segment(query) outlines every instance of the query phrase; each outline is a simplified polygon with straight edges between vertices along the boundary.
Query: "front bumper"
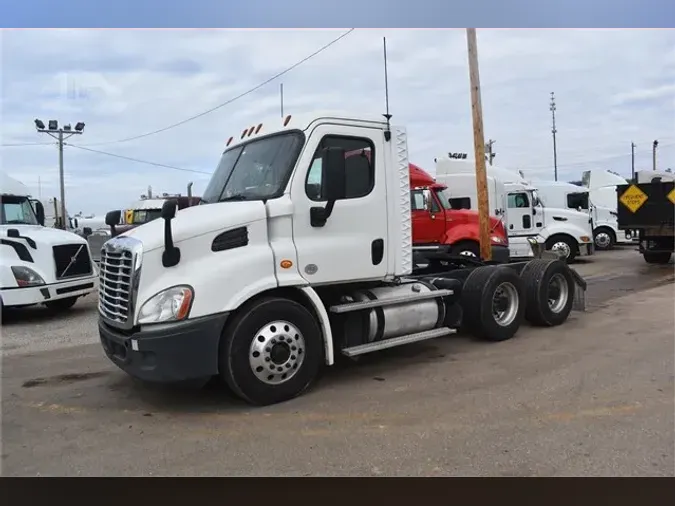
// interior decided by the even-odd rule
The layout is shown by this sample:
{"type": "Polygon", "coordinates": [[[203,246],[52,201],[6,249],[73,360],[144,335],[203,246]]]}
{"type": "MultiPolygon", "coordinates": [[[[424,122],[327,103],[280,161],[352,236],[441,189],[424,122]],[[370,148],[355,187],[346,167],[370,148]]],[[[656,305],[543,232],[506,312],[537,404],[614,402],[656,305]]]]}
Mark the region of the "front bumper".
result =
{"type": "Polygon", "coordinates": [[[595,248],[593,242],[589,242],[591,243],[579,243],[578,247],[579,251],[578,252],[578,256],[590,256],[594,254],[595,250],[595,248]]]}
{"type": "Polygon", "coordinates": [[[88,276],[66,281],[29,287],[12,287],[0,289],[0,298],[5,307],[38,304],[60,299],[84,296],[97,290],[99,281],[97,276],[88,276]]]}
{"type": "Polygon", "coordinates": [[[160,324],[144,327],[132,333],[125,333],[108,325],[99,318],[99,333],[102,346],[109,359],[129,375],[150,382],[169,383],[218,375],[219,344],[222,331],[230,313],[213,315],[170,324],[160,324]]]}

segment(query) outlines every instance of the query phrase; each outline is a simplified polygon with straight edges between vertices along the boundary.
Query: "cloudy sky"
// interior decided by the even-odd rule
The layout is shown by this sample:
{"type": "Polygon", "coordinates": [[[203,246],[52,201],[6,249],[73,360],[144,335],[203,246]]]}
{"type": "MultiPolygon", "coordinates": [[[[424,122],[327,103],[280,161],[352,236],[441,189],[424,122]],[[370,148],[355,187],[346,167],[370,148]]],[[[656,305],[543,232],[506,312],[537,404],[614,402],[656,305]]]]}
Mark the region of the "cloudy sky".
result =
{"type": "MultiPolygon", "coordinates": [[[[384,113],[382,36],[388,37],[390,102],[394,122],[408,127],[412,161],[433,172],[433,158],[449,151],[473,152],[465,31],[461,30],[357,30],[285,75],[238,100],[174,128],[126,142],[119,141],[164,128],[222,104],[280,72],[337,38],[345,30],[67,30],[7,31],[0,33],[2,76],[0,92],[0,160],[2,170],[26,183],[37,195],[40,178],[42,197],[58,195],[58,153],[54,145],[18,145],[51,141],[35,132],[33,118],[86,123],[85,134],[71,139],[72,143],[89,149],[174,167],[159,167],[72,147],[65,150],[67,204],[71,213],[79,211],[100,213],[128,205],[151,185],[155,192],[181,192],[193,180],[196,195],[203,190],[228,137],[255,123],[279,121],[279,83],[284,84],[285,112],[295,114],[336,109],[368,114],[384,113]]],[[[630,175],[630,142],[636,142],[636,168],[651,168],[651,141],[659,139],[658,165],[675,168],[675,32],[669,30],[499,30],[478,30],[479,54],[486,139],[495,139],[496,165],[519,168],[535,179],[553,175],[550,100],[550,91],[556,94],[559,175],[565,180],[578,179],[584,169],[606,168],[630,175]]]]}

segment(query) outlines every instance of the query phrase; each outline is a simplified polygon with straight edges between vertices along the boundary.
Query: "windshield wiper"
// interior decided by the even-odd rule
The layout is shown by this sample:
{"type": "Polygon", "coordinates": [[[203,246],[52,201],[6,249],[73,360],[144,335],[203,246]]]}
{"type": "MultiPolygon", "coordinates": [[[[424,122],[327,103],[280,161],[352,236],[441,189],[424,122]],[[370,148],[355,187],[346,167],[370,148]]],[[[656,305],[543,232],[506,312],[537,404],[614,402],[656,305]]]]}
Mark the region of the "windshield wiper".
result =
{"type": "Polygon", "coordinates": [[[246,196],[242,194],[236,194],[219,200],[221,201],[219,202],[232,201],[243,201],[248,200],[246,196]]]}

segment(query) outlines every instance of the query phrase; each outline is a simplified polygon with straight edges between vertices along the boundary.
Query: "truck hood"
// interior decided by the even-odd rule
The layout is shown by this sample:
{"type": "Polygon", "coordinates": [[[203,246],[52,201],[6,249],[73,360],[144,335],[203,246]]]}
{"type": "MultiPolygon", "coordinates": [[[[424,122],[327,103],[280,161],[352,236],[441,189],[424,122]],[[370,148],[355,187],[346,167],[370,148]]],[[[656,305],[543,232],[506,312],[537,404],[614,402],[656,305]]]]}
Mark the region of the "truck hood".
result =
{"type": "Polygon", "coordinates": [[[38,244],[50,245],[51,246],[63,244],[86,244],[86,240],[77,234],[59,229],[37,225],[0,225],[0,237],[8,237],[7,230],[14,229],[19,231],[20,235],[31,238],[38,244]]]}
{"type": "MultiPolygon", "coordinates": [[[[479,215],[477,211],[471,210],[463,209],[461,210],[454,210],[446,211],[446,220],[453,223],[479,223],[479,215]]],[[[490,215],[490,228],[492,231],[496,230],[502,220],[490,215]]]]}
{"type": "MultiPolygon", "coordinates": [[[[171,222],[172,234],[174,243],[177,244],[195,237],[266,219],[266,207],[262,201],[243,201],[241,202],[225,202],[193,206],[177,211],[175,218],[171,222]]],[[[134,238],[142,242],[144,251],[151,251],[164,246],[164,220],[159,218],[125,232],[118,237],[125,236],[134,238]]]]}

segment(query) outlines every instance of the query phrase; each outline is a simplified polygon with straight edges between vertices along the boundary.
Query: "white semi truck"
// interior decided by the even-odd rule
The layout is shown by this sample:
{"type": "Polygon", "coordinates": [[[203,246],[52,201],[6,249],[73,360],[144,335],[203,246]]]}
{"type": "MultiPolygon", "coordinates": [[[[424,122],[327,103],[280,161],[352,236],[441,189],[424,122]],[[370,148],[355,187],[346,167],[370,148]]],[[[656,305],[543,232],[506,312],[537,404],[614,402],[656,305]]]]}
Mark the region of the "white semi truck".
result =
{"type": "Polygon", "coordinates": [[[86,241],[76,234],[62,230],[44,226],[45,214],[42,203],[30,197],[27,187],[18,181],[0,172],[0,305],[5,308],[43,304],[51,310],[60,311],[71,308],[78,298],[96,292],[98,285],[97,273],[86,241]]]}
{"type": "MultiPolygon", "coordinates": [[[[245,130],[234,144],[231,137],[200,204],[177,211],[174,199],[164,202],[160,218],[109,239],[102,248],[99,302],[99,332],[102,346],[109,359],[130,375],[151,382],[175,382],[219,376],[243,399],[258,406],[284,401],[304,392],[314,381],[323,365],[332,365],[338,353],[350,357],[451,334],[461,325],[480,338],[498,342],[512,337],[525,319],[536,325],[550,326],[563,324],[574,306],[583,309],[585,282],[562,261],[538,259],[515,264],[487,265],[469,257],[452,258],[440,273],[418,267],[429,264],[420,253],[413,253],[407,136],[404,128],[390,126],[386,120],[338,115],[318,115],[299,121],[286,116],[281,127],[266,132],[261,125],[245,130]],[[251,184],[250,174],[260,175],[258,184],[251,184]],[[355,150],[363,150],[362,156],[344,156],[355,150]]],[[[111,211],[106,218],[109,225],[119,224],[120,211],[111,211]]]]}
{"type": "MultiPolygon", "coordinates": [[[[592,227],[588,208],[583,212],[569,208],[562,200],[570,190],[544,183],[548,204],[539,193],[539,182],[526,181],[518,172],[494,166],[487,166],[488,195],[491,212],[503,219],[509,238],[509,247],[511,258],[518,259],[532,257],[533,253],[529,245],[532,240],[536,241],[542,249],[552,251],[571,263],[579,256],[588,256],[594,254],[592,235],[592,227]]],[[[448,156],[436,158],[436,179],[447,186],[452,204],[471,209],[477,209],[475,165],[472,161],[458,160],[448,156]]],[[[587,190],[575,187],[578,194],[587,190]]]]}

